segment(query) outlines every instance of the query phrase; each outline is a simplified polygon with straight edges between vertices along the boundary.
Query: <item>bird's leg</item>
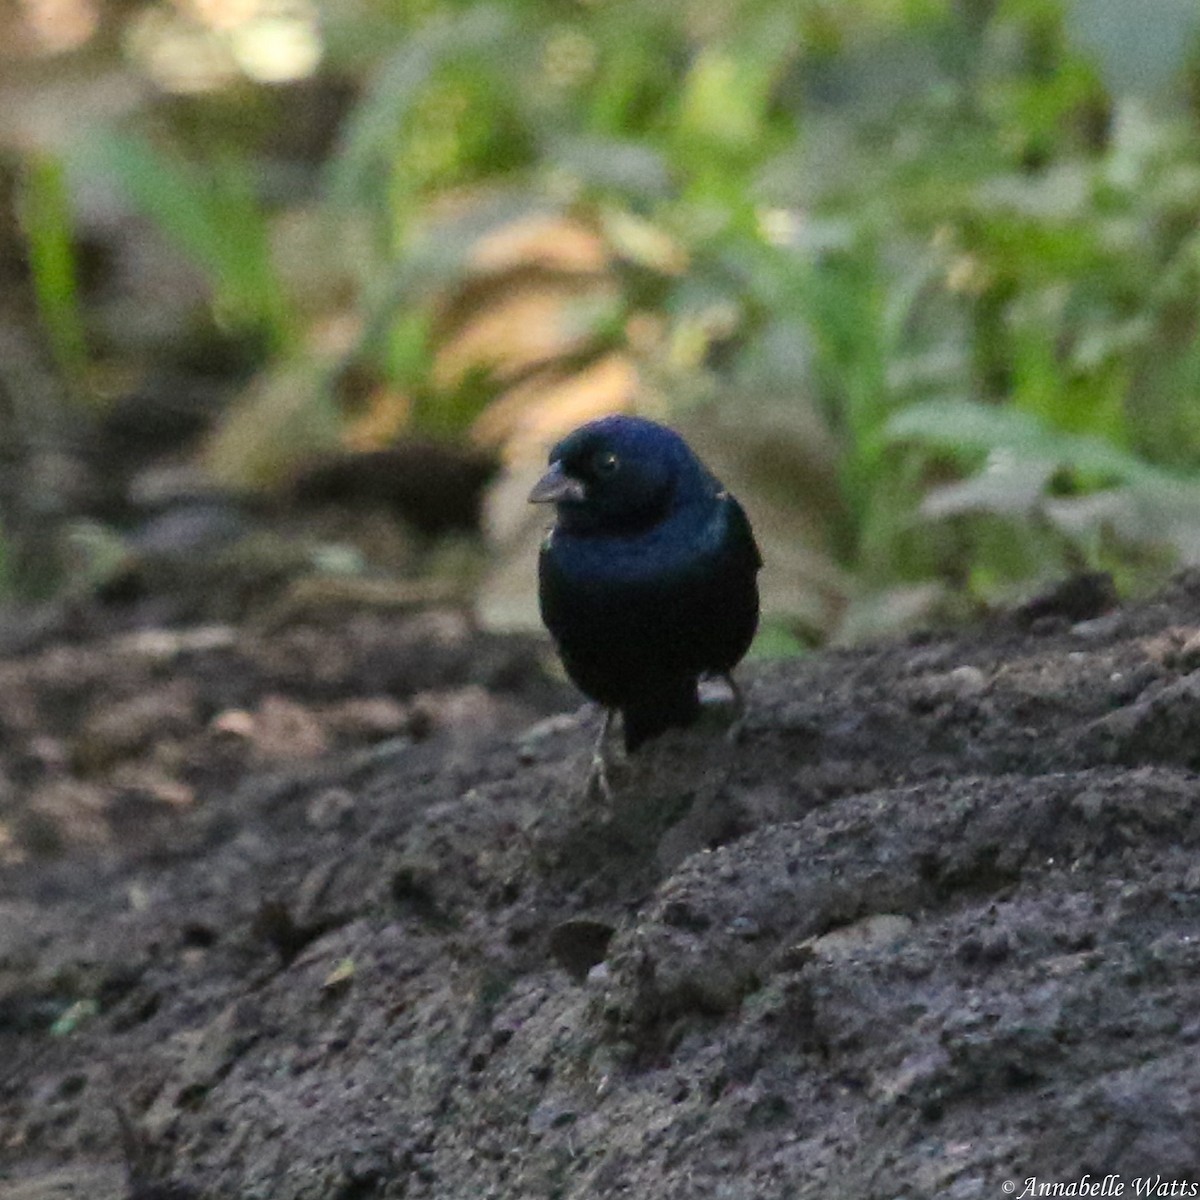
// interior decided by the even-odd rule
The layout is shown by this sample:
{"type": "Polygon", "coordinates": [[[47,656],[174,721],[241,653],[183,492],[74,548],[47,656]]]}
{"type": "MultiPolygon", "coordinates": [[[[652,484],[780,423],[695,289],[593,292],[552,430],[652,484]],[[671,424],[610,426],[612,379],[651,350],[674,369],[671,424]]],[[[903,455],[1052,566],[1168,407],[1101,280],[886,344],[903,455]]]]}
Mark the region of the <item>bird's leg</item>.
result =
{"type": "Polygon", "coordinates": [[[731,721],[726,731],[726,736],[730,742],[736,743],[740,741],[744,729],[746,706],[744,692],[730,672],[724,672],[722,677],[729,686],[733,700],[731,721]]]}
{"type": "Polygon", "coordinates": [[[590,798],[598,798],[606,802],[612,800],[612,790],[608,777],[608,761],[605,753],[605,749],[614,719],[615,709],[606,709],[600,732],[594,745],[591,764],[585,787],[585,794],[590,798]]]}

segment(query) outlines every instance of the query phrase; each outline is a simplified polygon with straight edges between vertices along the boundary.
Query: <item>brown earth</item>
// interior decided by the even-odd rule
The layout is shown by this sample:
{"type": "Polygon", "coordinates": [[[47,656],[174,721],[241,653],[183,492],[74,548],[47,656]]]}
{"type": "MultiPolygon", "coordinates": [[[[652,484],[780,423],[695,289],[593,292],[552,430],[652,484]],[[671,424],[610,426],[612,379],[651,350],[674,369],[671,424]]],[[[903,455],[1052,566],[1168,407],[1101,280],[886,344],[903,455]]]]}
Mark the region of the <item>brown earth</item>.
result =
{"type": "Polygon", "coordinates": [[[978,630],[743,669],[750,709],[739,739],[711,727],[662,739],[614,775],[610,801],[582,793],[596,714],[550,716],[574,701],[548,674],[543,643],[485,637],[454,613],[369,616],[266,633],[227,628],[46,643],[0,663],[0,1195],[7,1197],[229,1197],[289,1200],[508,1198],[1002,1197],[1002,1184],[1119,1176],[1128,1197],[1146,1176],[1164,1185],[1200,1182],[1200,575],[1185,576],[1155,601],[1094,616],[1072,596],[978,630]]]}

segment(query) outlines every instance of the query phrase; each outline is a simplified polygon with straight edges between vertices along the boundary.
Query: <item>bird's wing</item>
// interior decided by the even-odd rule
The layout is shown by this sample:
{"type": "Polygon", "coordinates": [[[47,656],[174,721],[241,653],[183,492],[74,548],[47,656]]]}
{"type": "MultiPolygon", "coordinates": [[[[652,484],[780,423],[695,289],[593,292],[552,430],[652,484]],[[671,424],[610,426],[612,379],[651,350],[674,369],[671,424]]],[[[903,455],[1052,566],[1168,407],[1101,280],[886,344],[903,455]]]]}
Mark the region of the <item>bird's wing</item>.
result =
{"type": "Polygon", "coordinates": [[[742,507],[736,498],[726,491],[722,491],[718,497],[725,508],[729,534],[729,544],[739,556],[744,555],[752,570],[762,569],[763,561],[749,521],[742,507]]]}

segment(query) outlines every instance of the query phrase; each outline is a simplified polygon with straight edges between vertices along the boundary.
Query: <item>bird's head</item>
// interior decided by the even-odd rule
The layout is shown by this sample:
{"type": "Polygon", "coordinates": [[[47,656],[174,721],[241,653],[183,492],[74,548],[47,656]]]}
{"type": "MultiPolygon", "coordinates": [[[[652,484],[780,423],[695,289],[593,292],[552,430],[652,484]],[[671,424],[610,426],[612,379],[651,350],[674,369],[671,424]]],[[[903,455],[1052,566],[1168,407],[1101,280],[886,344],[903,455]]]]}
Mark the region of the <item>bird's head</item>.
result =
{"type": "Polygon", "coordinates": [[[550,450],[549,468],[528,497],[531,503],[555,503],[560,527],[577,533],[624,533],[651,527],[676,507],[712,495],[716,485],[679,434],[650,420],[617,414],[591,422],[573,431],[550,450]]]}

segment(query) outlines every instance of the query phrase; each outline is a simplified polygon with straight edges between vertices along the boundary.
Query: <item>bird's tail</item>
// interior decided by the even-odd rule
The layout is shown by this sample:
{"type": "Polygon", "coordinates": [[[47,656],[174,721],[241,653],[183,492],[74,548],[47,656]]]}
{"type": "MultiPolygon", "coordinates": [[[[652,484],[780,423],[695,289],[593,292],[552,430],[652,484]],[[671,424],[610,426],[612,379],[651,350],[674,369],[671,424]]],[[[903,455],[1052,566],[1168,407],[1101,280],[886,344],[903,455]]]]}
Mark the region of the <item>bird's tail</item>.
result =
{"type": "Polygon", "coordinates": [[[633,703],[622,707],[625,749],[631,754],[644,743],[671,728],[690,726],[699,716],[701,710],[697,681],[693,679],[664,680],[648,690],[633,703]]]}

